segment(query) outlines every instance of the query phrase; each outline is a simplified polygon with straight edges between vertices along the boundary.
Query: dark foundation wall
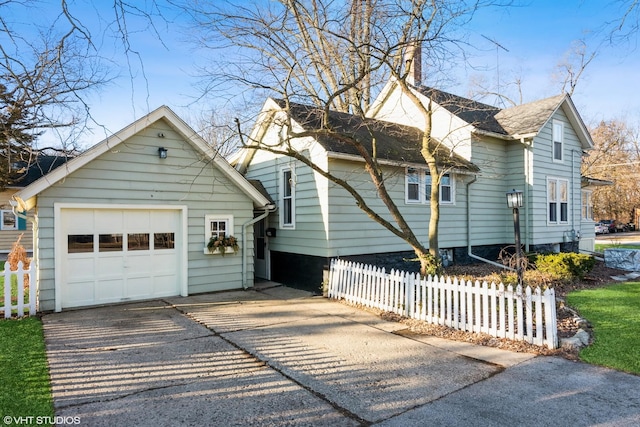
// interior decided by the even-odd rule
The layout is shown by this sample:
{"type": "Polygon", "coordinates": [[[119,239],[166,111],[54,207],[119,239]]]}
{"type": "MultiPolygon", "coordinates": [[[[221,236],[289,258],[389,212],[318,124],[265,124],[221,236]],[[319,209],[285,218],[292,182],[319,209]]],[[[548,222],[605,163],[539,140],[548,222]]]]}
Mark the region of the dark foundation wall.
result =
{"type": "MultiPolygon", "coordinates": [[[[327,280],[331,259],[322,257],[271,251],[271,264],[272,280],[294,288],[308,291],[321,295],[323,282],[327,280]]],[[[410,272],[419,272],[420,266],[413,251],[370,254],[344,256],[339,258],[354,262],[382,267],[388,272],[392,269],[410,272]]],[[[498,261],[498,257],[502,248],[514,245],[503,245],[477,246],[472,247],[472,254],[491,261],[498,261]]],[[[459,265],[465,265],[482,262],[469,256],[466,246],[457,248],[451,248],[453,252],[453,263],[459,265]]],[[[546,253],[553,252],[553,245],[539,245],[531,248],[532,252],[546,253]]],[[[570,242],[561,245],[560,249],[564,252],[577,251],[577,242],[570,242]]]]}

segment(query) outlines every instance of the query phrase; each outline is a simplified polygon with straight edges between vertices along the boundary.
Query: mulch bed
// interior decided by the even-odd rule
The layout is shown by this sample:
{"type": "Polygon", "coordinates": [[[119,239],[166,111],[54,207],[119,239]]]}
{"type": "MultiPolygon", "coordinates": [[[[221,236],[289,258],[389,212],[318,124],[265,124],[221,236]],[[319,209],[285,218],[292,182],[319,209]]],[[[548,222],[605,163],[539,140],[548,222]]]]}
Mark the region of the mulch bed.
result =
{"type": "MultiPolygon", "coordinates": [[[[541,355],[556,355],[572,360],[578,360],[578,351],[560,348],[552,350],[524,342],[498,338],[485,334],[471,333],[400,316],[392,313],[368,309],[375,312],[382,318],[386,320],[404,323],[411,332],[481,345],[489,346],[517,352],[526,352],[541,355]]],[[[564,300],[567,293],[575,290],[599,288],[614,282],[611,276],[624,275],[625,271],[609,268],[600,261],[596,261],[594,268],[583,280],[574,283],[555,286],[556,297],[560,303],[557,312],[558,338],[566,338],[574,336],[579,329],[575,321],[576,311],[564,305],[564,300]]],[[[474,265],[453,266],[446,269],[446,274],[450,276],[471,276],[481,281],[495,273],[500,269],[489,264],[472,264],[474,265]]]]}

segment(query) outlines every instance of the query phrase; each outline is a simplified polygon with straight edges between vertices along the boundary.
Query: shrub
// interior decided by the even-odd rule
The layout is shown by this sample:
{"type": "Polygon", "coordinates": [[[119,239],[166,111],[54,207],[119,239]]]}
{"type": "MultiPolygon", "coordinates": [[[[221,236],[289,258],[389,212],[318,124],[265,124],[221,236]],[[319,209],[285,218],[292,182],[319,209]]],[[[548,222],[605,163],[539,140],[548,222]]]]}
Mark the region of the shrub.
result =
{"type": "Polygon", "coordinates": [[[10,252],[7,257],[7,262],[10,266],[11,270],[16,270],[18,267],[18,262],[22,260],[24,268],[28,268],[30,264],[26,249],[20,244],[23,234],[20,234],[17,240],[13,243],[12,248],[10,252]]]}
{"type": "Polygon", "coordinates": [[[595,259],[591,256],[585,254],[569,253],[558,253],[556,254],[540,255],[535,258],[535,266],[538,271],[549,274],[557,280],[569,282],[578,279],[582,279],[586,274],[592,270],[595,264],[595,259]]]}

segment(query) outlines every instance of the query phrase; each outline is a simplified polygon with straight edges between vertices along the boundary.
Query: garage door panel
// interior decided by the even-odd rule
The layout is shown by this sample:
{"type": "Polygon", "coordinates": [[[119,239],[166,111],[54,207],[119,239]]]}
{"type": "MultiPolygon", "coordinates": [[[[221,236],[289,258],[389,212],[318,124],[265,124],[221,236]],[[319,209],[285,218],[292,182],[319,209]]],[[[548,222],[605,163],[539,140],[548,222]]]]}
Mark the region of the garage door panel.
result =
{"type": "Polygon", "coordinates": [[[154,277],[154,283],[153,281],[154,288],[154,292],[159,296],[169,296],[174,295],[174,291],[178,285],[176,281],[176,274],[168,274],[166,275],[158,275],[154,277]]]}
{"type": "Polygon", "coordinates": [[[184,247],[180,240],[181,211],[164,209],[70,209],[61,209],[60,223],[63,228],[62,245],[56,245],[57,255],[62,257],[62,284],[61,289],[62,307],[75,307],[121,301],[178,295],[180,291],[181,257],[177,248],[184,247]],[[65,244],[69,234],[80,235],[92,235],[95,242],[94,249],[81,253],[69,253],[65,244]]]}
{"type": "Polygon", "coordinates": [[[125,229],[128,231],[148,231],[150,227],[150,217],[151,215],[155,216],[158,213],[147,211],[137,211],[133,210],[126,212],[125,219],[126,224],[125,229]]]}
{"type": "Polygon", "coordinates": [[[62,288],[62,300],[67,302],[67,307],[78,307],[86,305],[95,304],[94,283],[93,281],[87,281],[83,282],[75,282],[67,283],[62,288]]]}
{"type": "Polygon", "coordinates": [[[139,299],[147,297],[152,294],[155,297],[159,296],[154,291],[153,283],[153,279],[148,277],[129,277],[127,281],[126,297],[133,299],[139,299]]]}
{"type": "Polygon", "coordinates": [[[124,282],[122,278],[115,278],[111,279],[100,279],[95,285],[95,291],[96,303],[116,302],[122,300],[124,293],[124,282]]]}

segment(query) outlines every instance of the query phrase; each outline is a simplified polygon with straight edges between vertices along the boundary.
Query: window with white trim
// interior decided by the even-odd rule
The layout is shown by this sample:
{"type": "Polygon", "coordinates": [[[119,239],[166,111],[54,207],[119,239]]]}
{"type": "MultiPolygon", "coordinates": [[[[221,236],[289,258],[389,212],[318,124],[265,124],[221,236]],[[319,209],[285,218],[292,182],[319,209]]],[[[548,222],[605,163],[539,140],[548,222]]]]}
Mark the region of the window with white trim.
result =
{"type": "Polygon", "coordinates": [[[564,123],[553,119],[553,133],[553,149],[553,161],[559,162],[563,162],[563,153],[564,131],[564,123]]]}
{"type": "Polygon", "coordinates": [[[224,237],[228,236],[233,235],[233,230],[234,224],[232,215],[205,215],[205,242],[209,242],[212,237],[224,237]]]}
{"type": "MultiPolygon", "coordinates": [[[[429,203],[431,195],[431,187],[432,181],[431,176],[427,170],[407,167],[405,177],[405,199],[406,203],[429,203]]],[[[451,174],[443,174],[440,179],[440,203],[445,204],[453,204],[455,191],[454,186],[455,181],[451,174]]]]}
{"type": "Polygon", "coordinates": [[[583,220],[593,220],[593,210],[592,191],[581,191],[581,215],[583,220]]]}
{"type": "Polygon", "coordinates": [[[280,177],[280,228],[295,228],[295,175],[294,170],[290,167],[281,168],[280,177]]]}
{"type": "Polygon", "coordinates": [[[568,192],[568,180],[555,178],[547,178],[547,193],[548,215],[548,223],[555,224],[564,223],[568,223],[568,215],[569,211],[568,206],[569,197],[568,192]]]}
{"type": "Polygon", "coordinates": [[[17,230],[18,228],[17,220],[15,214],[10,210],[0,210],[1,219],[0,224],[2,230],[17,230]]]}

